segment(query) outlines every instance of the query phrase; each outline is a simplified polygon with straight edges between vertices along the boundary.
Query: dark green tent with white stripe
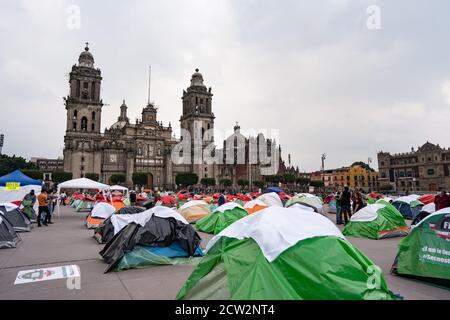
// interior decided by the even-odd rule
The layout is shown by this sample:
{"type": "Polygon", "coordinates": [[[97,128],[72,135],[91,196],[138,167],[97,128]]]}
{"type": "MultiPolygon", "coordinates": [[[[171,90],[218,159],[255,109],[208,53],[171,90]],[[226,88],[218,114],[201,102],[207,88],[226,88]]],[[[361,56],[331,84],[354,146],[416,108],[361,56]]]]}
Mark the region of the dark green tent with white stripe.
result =
{"type": "Polygon", "coordinates": [[[196,226],[197,230],[207,233],[213,234],[217,234],[230,225],[236,221],[248,215],[247,211],[243,207],[237,203],[233,202],[229,202],[222,205],[215,209],[215,211],[202,218],[196,222],[196,226]]]}
{"type": "Polygon", "coordinates": [[[349,222],[344,228],[343,233],[345,236],[349,236],[376,239],[380,239],[408,235],[409,229],[402,215],[394,206],[383,200],[379,200],[375,203],[367,206],[359,210],[351,217],[349,222]]]}
{"type": "Polygon", "coordinates": [[[398,298],[388,288],[382,271],[360,251],[347,241],[340,231],[329,219],[315,212],[294,208],[269,207],[257,213],[238,220],[213,238],[208,244],[207,252],[177,295],[177,299],[243,299],[247,300],[270,299],[278,300],[293,299],[379,299],[392,300],[398,298]]]}

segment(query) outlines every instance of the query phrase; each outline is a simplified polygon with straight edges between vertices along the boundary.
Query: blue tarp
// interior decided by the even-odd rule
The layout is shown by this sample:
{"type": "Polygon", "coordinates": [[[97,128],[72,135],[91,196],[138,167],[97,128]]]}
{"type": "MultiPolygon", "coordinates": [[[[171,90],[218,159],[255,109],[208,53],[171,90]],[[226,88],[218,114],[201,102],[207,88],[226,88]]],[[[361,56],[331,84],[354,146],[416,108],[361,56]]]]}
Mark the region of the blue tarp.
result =
{"type": "Polygon", "coordinates": [[[22,173],[19,169],[15,171],[1,177],[0,178],[0,186],[6,186],[7,181],[8,182],[19,182],[20,186],[35,185],[42,186],[42,182],[31,178],[22,173]]]}
{"type": "Polygon", "coordinates": [[[283,190],[277,187],[273,186],[272,187],[268,187],[266,190],[266,192],[273,192],[277,193],[284,192],[283,190]]]}
{"type": "MultiPolygon", "coordinates": [[[[170,246],[166,247],[156,247],[144,246],[145,249],[155,254],[171,258],[180,257],[187,257],[189,256],[187,252],[182,248],[180,243],[178,242],[180,241],[174,241],[170,246]]],[[[194,254],[194,256],[203,256],[204,254],[199,245],[196,250],[194,254]]]]}

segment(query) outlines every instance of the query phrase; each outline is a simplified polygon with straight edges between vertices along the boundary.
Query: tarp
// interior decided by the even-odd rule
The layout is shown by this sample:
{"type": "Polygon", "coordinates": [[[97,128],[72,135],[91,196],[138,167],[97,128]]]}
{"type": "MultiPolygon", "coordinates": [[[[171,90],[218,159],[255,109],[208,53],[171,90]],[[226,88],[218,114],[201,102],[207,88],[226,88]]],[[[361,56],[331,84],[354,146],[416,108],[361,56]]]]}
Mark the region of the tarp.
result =
{"type": "Polygon", "coordinates": [[[388,288],[382,271],[360,251],[346,240],[334,224],[326,218],[314,212],[308,211],[299,213],[300,209],[270,207],[257,214],[250,215],[234,223],[210,241],[207,252],[177,295],[177,299],[219,299],[266,300],[345,299],[349,300],[362,299],[396,299],[396,297],[388,288]],[[377,286],[368,285],[376,272],[377,278],[377,286]]]}
{"type": "Polygon", "coordinates": [[[410,234],[399,243],[399,249],[398,254],[393,266],[392,272],[402,275],[414,276],[428,278],[438,282],[443,285],[450,286],[450,208],[445,208],[429,215],[421,221],[411,230],[410,234]]]}
{"type": "Polygon", "coordinates": [[[59,184],[58,185],[58,192],[62,189],[95,189],[104,190],[110,188],[110,186],[99,182],[97,182],[87,178],[77,178],[79,179],[75,179],[63,182],[59,184]]]}
{"type": "Polygon", "coordinates": [[[379,200],[374,204],[367,205],[351,216],[349,223],[345,227],[343,231],[343,235],[350,236],[374,239],[380,239],[399,236],[406,236],[409,230],[400,212],[393,206],[383,200],[379,200]]]}
{"type": "Polygon", "coordinates": [[[42,186],[43,182],[38,180],[33,179],[29,177],[24,174],[19,170],[15,170],[15,171],[1,177],[0,178],[0,186],[6,186],[7,181],[8,182],[19,182],[21,187],[22,186],[26,186],[31,185],[38,186],[42,186]]]}
{"type": "Polygon", "coordinates": [[[233,202],[229,202],[224,204],[220,206],[212,213],[204,217],[196,222],[196,226],[197,230],[207,233],[213,234],[217,234],[230,225],[236,221],[248,215],[247,211],[243,207],[238,204],[233,202]]]}
{"type": "Polygon", "coordinates": [[[275,186],[270,186],[272,187],[268,187],[266,190],[267,193],[275,192],[276,193],[280,193],[285,191],[280,188],[275,186]]]}

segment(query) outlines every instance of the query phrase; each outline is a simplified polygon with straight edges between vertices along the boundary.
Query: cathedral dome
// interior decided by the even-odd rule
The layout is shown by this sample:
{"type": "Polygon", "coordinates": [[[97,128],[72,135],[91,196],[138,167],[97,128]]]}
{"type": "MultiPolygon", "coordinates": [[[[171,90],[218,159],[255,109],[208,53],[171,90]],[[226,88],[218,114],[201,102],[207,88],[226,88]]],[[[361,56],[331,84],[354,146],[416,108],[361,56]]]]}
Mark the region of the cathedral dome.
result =
{"type": "Polygon", "coordinates": [[[83,66],[92,68],[94,64],[94,60],[93,55],[89,52],[89,48],[87,43],[85,49],[82,53],[81,53],[78,60],[79,64],[79,66],[83,66]]]}
{"type": "Polygon", "coordinates": [[[197,86],[206,87],[203,83],[203,77],[201,73],[200,74],[199,69],[194,70],[197,71],[192,75],[191,82],[191,86],[197,86]]]}

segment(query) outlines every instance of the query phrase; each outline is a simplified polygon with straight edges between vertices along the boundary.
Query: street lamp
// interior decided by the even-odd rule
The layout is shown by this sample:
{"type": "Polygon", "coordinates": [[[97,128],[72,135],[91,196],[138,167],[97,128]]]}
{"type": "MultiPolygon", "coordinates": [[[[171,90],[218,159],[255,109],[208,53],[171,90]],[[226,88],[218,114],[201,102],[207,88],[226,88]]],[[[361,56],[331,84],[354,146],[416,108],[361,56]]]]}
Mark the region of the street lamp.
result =
{"type": "Polygon", "coordinates": [[[323,187],[324,192],[325,190],[325,183],[324,168],[324,162],[326,158],[326,154],[324,152],[321,157],[322,165],[322,175],[323,187]]]}

